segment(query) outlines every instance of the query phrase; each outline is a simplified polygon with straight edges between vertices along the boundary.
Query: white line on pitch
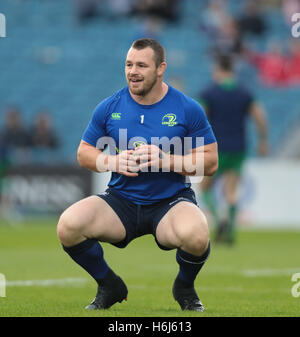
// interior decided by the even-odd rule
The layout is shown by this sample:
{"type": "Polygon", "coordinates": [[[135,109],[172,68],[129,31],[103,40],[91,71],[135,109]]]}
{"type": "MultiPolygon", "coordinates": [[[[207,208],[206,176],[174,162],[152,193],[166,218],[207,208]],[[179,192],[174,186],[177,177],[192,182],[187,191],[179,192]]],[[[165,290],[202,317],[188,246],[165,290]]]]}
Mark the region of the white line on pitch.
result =
{"type": "Polygon", "coordinates": [[[259,269],[249,270],[245,270],[241,273],[245,276],[250,277],[265,276],[286,275],[290,275],[293,273],[298,272],[300,271],[300,267],[298,268],[291,268],[273,269],[259,269]]]}
{"type": "Polygon", "coordinates": [[[58,279],[38,280],[24,280],[6,281],[6,286],[10,287],[23,286],[51,286],[72,285],[81,285],[87,282],[88,280],[84,278],[61,278],[63,279],[58,279]]]}
{"type": "Polygon", "coordinates": [[[240,275],[244,277],[262,277],[283,276],[290,275],[296,272],[300,272],[300,267],[274,268],[249,269],[239,270],[235,268],[229,267],[225,267],[215,266],[213,267],[207,268],[207,272],[213,274],[230,275],[228,274],[235,275],[240,275]]]}

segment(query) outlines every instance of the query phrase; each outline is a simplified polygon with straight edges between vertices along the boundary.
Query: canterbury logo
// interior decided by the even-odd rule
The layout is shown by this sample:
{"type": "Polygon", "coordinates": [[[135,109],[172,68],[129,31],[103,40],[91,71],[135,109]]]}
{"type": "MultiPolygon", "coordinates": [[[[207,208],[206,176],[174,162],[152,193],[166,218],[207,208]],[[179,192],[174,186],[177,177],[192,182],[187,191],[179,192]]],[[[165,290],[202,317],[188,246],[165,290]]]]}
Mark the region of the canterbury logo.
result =
{"type": "Polygon", "coordinates": [[[167,113],[169,114],[164,115],[162,119],[162,125],[165,125],[170,126],[170,127],[175,125],[179,123],[176,120],[176,115],[172,113],[167,113]]]}
{"type": "Polygon", "coordinates": [[[111,116],[112,119],[115,120],[121,120],[121,113],[112,113],[111,116]]]}

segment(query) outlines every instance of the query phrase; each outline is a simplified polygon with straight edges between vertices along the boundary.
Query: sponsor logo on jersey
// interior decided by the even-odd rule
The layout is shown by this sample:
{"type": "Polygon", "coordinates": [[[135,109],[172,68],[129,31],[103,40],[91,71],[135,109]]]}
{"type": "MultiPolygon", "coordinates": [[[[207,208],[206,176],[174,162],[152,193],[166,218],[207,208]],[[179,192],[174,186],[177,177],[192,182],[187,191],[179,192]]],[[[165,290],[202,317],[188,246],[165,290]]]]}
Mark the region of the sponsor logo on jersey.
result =
{"type": "Polygon", "coordinates": [[[162,119],[162,125],[166,125],[170,127],[174,126],[175,125],[179,123],[176,120],[176,115],[172,113],[167,113],[169,114],[164,115],[162,119]]]}
{"type": "Polygon", "coordinates": [[[133,143],[133,145],[135,149],[140,146],[143,145],[147,145],[147,143],[143,141],[137,141],[133,143]]]}

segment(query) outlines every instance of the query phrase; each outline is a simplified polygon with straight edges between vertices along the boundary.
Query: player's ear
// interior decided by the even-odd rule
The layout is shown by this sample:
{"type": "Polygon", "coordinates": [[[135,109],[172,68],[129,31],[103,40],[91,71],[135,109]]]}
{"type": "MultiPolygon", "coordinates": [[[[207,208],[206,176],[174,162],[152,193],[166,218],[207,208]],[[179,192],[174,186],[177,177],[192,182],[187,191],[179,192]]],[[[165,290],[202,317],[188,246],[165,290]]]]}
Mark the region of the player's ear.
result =
{"type": "Polygon", "coordinates": [[[167,63],[166,62],[162,62],[158,67],[157,69],[158,73],[158,76],[162,76],[164,73],[167,67],[167,63]]]}

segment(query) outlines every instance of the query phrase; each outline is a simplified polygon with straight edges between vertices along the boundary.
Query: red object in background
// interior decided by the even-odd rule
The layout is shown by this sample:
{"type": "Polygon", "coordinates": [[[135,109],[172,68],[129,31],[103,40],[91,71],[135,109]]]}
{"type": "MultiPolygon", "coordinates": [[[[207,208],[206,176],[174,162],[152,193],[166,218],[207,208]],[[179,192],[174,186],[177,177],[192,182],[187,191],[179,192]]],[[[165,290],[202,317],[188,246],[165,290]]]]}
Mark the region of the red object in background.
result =
{"type": "Polygon", "coordinates": [[[292,55],[287,64],[286,69],[287,74],[288,82],[290,85],[300,85],[300,49],[298,52],[292,55]]]}
{"type": "Polygon", "coordinates": [[[285,54],[281,51],[279,47],[273,46],[272,50],[265,53],[261,53],[257,52],[249,51],[246,52],[246,56],[250,63],[251,63],[256,67],[259,72],[260,79],[263,84],[270,86],[287,86],[300,85],[300,44],[293,41],[289,47],[289,53],[285,54]]]}
{"type": "Polygon", "coordinates": [[[287,57],[277,52],[270,52],[263,54],[252,52],[248,55],[249,61],[258,69],[261,82],[266,85],[275,86],[284,86],[288,84],[288,76],[286,69],[287,69],[288,59],[287,57]]]}

